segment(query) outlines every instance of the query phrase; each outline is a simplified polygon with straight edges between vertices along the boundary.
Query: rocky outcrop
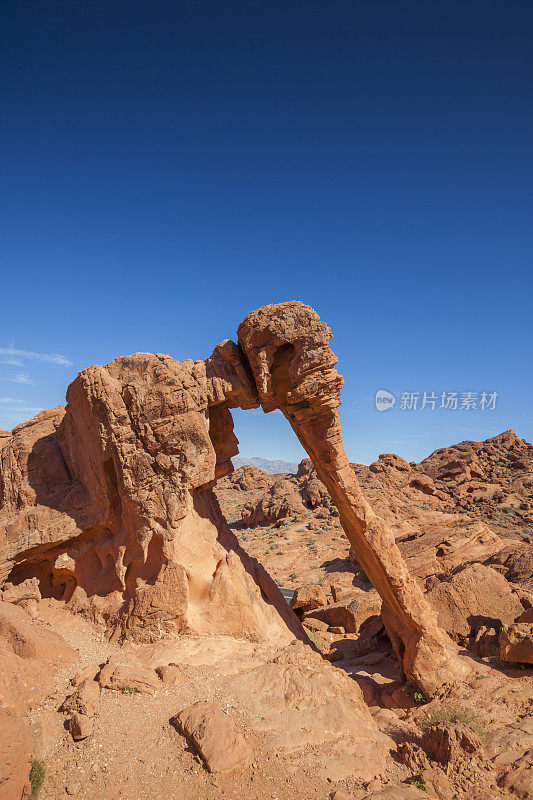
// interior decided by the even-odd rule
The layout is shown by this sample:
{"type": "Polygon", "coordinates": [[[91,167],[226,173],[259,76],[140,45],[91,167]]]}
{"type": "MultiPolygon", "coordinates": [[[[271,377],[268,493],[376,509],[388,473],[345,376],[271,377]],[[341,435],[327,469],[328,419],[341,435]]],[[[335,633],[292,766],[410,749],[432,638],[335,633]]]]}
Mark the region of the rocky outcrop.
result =
{"type": "Polygon", "coordinates": [[[301,497],[293,483],[282,479],[276,481],[265,493],[255,506],[243,509],[242,514],[243,523],[251,527],[266,525],[293,516],[302,516],[306,510],[301,497]]]}
{"type": "Polygon", "coordinates": [[[467,638],[472,636],[483,626],[499,630],[504,625],[510,624],[522,613],[522,607],[511,586],[499,572],[481,564],[474,564],[458,572],[449,579],[439,583],[426,595],[437,612],[439,623],[452,637],[462,644],[467,644],[467,638]]]}
{"type": "MultiPolygon", "coordinates": [[[[244,553],[224,520],[212,491],[215,482],[232,471],[231,457],[238,452],[230,410],[236,408],[281,409],[313,462],[302,466],[289,507],[284,506],[288,488],[275,482],[269,492],[274,517],[333,501],[340,520],[361,565],[383,600],[381,616],[404,670],[428,695],[465,673],[446,635],[438,628],[435,615],[407,568],[390,530],[365,499],[343,449],[338,409],[343,379],[335,369],[337,360],[329,346],[330,330],[307,305],[291,302],[261,308],[248,316],[238,328],[239,346],[227,339],[204,361],[175,362],[170,356],[139,353],[83,370],[67,390],[67,406],[44,412],[0,440],[1,491],[0,544],[5,555],[0,566],[0,580],[8,577],[13,586],[37,577],[42,597],[53,597],[109,627],[116,636],[131,636],[150,641],[171,633],[216,633],[286,643],[295,635],[305,638],[303,629],[264,570],[244,553]]],[[[381,459],[402,476],[408,469],[400,459],[381,459]]],[[[428,492],[429,483],[417,478],[421,491],[428,492]]]]}
{"type": "Polygon", "coordinates": [[[429,696],[447,682],[453,682],[466,674],[466,668],[453,653],[450,641],[437,625],[436,616],[409,572],[396,545],[394,535],[374,512],[364,497],[344,450],[338,409],[343,380],[335,368],[337,359],[329,346],[331,331],[312,309],[302,303],[290,302],[261,308],[248,315],[238,328],[239,343],[249,362],[264,412],[280,409],[285,415],[314,464],[318,477],[326,487],[338,510],[342,526],[366,574],[383,599],[382,617],[391,641],[407,675],[414,679],[429,696]]]}
{"type": "Polygon", "coordinates": [[[26,611],[16,603],[0,602],[0,800],[27,800],[30,795],[30,769],[33,751],[33,746],[25,717],[26,713],[42,706],[43,702],[53,691],[56,674],[60,668],[75,660],[78,655],[58,634],[35,623],[26,611]]]}
{"type": "Polygon", "coordinates": [[[104,688],[112,689],[120,691],[129,691],[135,693],[142,693],[154,696],[160,686],[160,680],[155,670],[144,666],[139,663],[124,662],[120,660],[112,659],[103,667],[98,676],[98,682],[104,688]]]}
{"type": "Polygon", "coordinates": [[[37,577],[42,596],[63,599],[71,607],[108,626],[120,636],[130,635],[149,640],[170,632],[221,633],[289,641],[293,635],[306,636],[265,570],[244,553],[224,520],[211,489],[218,478],[232,471],[231,456],[238,452],[229,407],[256,407],[255,390],[237,346],[228,340],[217,346],[208,361],[176,362],[168,356],[143,354],[120,358],[103,367],[84,369],[67,390],[68,405],[43,413],[13,430],[12,436],[1,439],[0,461],[2,481],[0,516],[0,541],[7,556],[0,565],[0,576],[16,585],[37,577]]]}
{"type": "Polygon", "coordinates": [[[244,465],[236,469],[230,478],[231,487],[239,491],[248,491],[269,489],[274,482],[272,476],[263,470],[252,465],[244,465]]]}
{"type": "MultiPolygon", "coordinates": [[[[304,459],[299,465],[297,474],[293,476],[284,476],[270,481],[262,495],[252,503],[244,507],[241,512],[243,524],[250,527],[265,526],[284,520],[302,517],[311,509],[315,509],[318,516],[326,519],[332,516],[339,516],[324,484],[318,479],[310,459],[304,459]]],[[[233,482],[237,481],[240,488],[244,488],[243,482],[248,476],[241,478],[234,478],[233,482]]],[[[261,488],[258,477],[254,475],[255,479],[253,488],[261,488]]]]}

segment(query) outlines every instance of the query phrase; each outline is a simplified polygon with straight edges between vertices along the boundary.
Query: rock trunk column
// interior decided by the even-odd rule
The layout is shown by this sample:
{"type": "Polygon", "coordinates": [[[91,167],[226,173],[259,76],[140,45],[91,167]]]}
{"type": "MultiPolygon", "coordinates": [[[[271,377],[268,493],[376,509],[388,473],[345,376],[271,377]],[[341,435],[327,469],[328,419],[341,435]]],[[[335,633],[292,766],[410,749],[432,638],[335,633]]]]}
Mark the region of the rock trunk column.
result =
{"type": "Polygon", "coordinates": [[[239,342],[250,364],[264,412],[281,409],[312,461],[320,479],[326,486],[338,510],[341,524],[366,574],[382,598],[382,617],[390,639],[405,672],[428,696],[466,676],[468,670],[458,657],[449,638],[438,626],[435,612],[410,574],[398,548],[393,534],[364,498],[343,446],[339,414],[341,379],[334,367],[337,361],[328,343],[332,333],[310,307],[296,301],[264,307],[251,313],[239,327],[239,342]]]}
{"type": "Polygon", "coordinates": [[[320,480],[325,484],[339,512],[340,521],[360,564],[383,600],[381,615],[390,640],[407,676],[415,681],[429,697],[444,684],[457,680],[457,660],[447,636],[438,626],[435,613],[426,600],[420,588],[410,574],[397,546],[392,532],[374,512],[364,497],[344,451],[340,430],[339,414],[336,408],[309,419],[300,419],[297,411],[281,408],[314,465],[320,480]]]}

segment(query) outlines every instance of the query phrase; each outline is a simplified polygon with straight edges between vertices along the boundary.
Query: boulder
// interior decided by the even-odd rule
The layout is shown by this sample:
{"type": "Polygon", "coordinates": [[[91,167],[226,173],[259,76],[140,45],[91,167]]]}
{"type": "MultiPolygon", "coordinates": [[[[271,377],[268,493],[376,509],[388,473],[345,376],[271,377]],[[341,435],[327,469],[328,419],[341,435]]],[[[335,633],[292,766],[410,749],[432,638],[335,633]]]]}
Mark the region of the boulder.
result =
{"type": "Polygon", "coordinates": [[[157,667],[155,671],[162,682],[169,685],[175,685],[181,682],[184,676],[179,666],[172,663],[167,665],[157,667]]]}
{"type": "Polygon", "coordinates": [[[295,484],[287,479],[279,479],[269,488],[256,504],[245,507],[241,513],[243,523],[250,527],[265,526],[290,517],[302,517],[306,511],[302,498],[295,484]]]}
{"type": "Polygon", "coordinates": [[[497,571],[481,564],[474,564],[458,572],[450,578],[436,585],[426,596],[438,613],[439,624],[453,637],[460,640],[473,635],[479,627],[499,627],[512,623],[522,610],[522,606],[507,580],[497,571]]]}
{"type": "Polygon", "coordinates": [[[93,733],[93,723],[92,719],[85,715],[80,713],[73,713],[68,724],[70,733],[75,741],[79,741],[87,738],[93,733]]]}
{"type": "Polygon", "coordinates": [[[95,680],[89,679],[85,679],[79,683],[75,692],[68,698],[63,703],[60,710],[65,713],[72,713],[77,712],[88,717],[93,717],[97,714],[100,701],[100,686],[95,680]]]}
{"type": "Polygon", "coordinates": [[[269,489],[272,485],[274,481],[271,475],[259,468],[252,465],[244,465],[235,470],[230,479],[232,487],[239,491],[252,491],[269,489]]]}
{"type": "Polygon", "coordinates": [[[296,589],[290,603],[291,608],[296,612],[304,613],[327,605],[328,599],[325,591],[323,587],[319,585],[311,585],[300,587],[296,589]]]}
{"type": "Polygon", "coordinates": [[[506,661],[516,663],[526,663],[533,664],[533,622],[521,622],[515,624],[503,627],[500,632],[499,642],[500,648],[500,657],[506,661]]]}
{"type": "Polygon", "coordinates": [[[411,469],[410,464],[400,456],[390,453],[385,454],[381,454],[376,462],[372,463],[369,468],[371,472],[378,473],[386,472],[392,469],[401,472],[408,473],[411,469]]]}
{"type": "Polygon", "coordinates": [[[87,665],[78,670],[75,674],[70,680],[71,684],[76,687],[80,685],[83,682],[89,680],[95,680],[97,675],[100,671],[100,667],[95,665],[87,665]]]}
{"type": "MultiPolygon", "coordinates": [[[[291,754],[296,764],[298,755],[324,747],[328,762],[334,761],[334,749],[350,762],[349,773],[368,781],[382,774],[393,742],[381,733],[370,715],[358,685],[341,670],[334,668],[319,655],[303,644],[295,642],[271,657],[269,661],[245,673],[233,676],[226,682],[226,690],[237,706],[248,714],[257,732],[268,737],[269,747],[276,752],[291,754]]],[[[331,764],[330,776],[335,774],[335,764],[331,764]]]]}
{"type": "Polygon", "coordinates": [[[421,742],[421,746],[429,758],[445,766],[469,757],[483,748],[479,735],[472,729],[462,723],[441,722],[429,728],[424,732],[421,742]]]}
{"type": "Polygon", "coordinates": [[[236,729],[233,722],[215,703],[199,702],[182,711],[171,720],[172,724],[184,735],[191,740],[203,759],[210,773],[222,773],[229,772],[248,763],[253,756],[253,752],[242,736],[236,729]]]}
{"type": "Polygon", "coordinates": [[[20,604],[28,603],[30,601],[39,601],[41,598],[39,587],[39,582],[37,578],[29,578],[17,585],[7,582],[4,585],[1,594],[1,599],[5,602],[20,604]]]}
{"type": "Polygon", "coordinates": [[[161,685],[159,678],[155,670],[136,663],[125,663],[116,658],[112,658],[107,662],[98,675],[98,682],[102,687],[120,691],[130,691],[133,693],[138,692],[154,696],[161,685]]]}
{"type": "Polygon", "coordinates": [[[305,617],[303,621],[304,623],[304,627],[310,630],[317,631],[328,631],[329,626],[327,622],[311,617],[305,617]]]}
{"type": "Polygon", "coordinates": [[[306,614],[306,621],[312,617],[324,621],[328,626],[341,627],[348,633],[363,635],[369,638],[373,637],[383,629],[383,622],[380,615],[382,602],[379,594],[375,591],[366,592],[359,590],[354,598],[347,602],[334,603],[325,607],[311,610],[306,614]]]}

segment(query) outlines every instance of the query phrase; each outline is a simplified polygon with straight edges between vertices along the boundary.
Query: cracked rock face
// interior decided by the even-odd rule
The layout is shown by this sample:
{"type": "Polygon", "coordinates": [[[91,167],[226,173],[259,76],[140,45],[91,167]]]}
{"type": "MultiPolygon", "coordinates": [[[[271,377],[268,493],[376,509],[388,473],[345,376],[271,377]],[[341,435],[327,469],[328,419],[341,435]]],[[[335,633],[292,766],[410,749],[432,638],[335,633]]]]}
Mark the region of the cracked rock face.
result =
{"type": "Polygon", "coordinates": [[[329,345],[332,334],[313,309],[297,301],[263,307],[251,313],[238,328],[239,345],[225,339],[206,361],[176,361],[169,356],[139,353],[83,370],[67,390],[67,406],[46,411],[0,438],[0,583],[7,579],[15,585],[37,577],[42,596],[64,600],[71,608],[107,625],[116,635],[152,640],[169,633],[212,633],[283,642],[306,635],[266,572],[243,552],[224,520],[211,489],[218,479],[232,471],[231,459],[238,451],[230,409],[262,407],[265,413],[279,408],[288,419],[338,509],[340,520],[361,565],[383,599],[382,614],[389,636],[408,676],[430,695],[463,674],[450,641],[438,628],[435,615],[407,570],[391,532],[364,499],[343,448],[338,408],[343,380],[335,368],[337,360],[329,345]]]}

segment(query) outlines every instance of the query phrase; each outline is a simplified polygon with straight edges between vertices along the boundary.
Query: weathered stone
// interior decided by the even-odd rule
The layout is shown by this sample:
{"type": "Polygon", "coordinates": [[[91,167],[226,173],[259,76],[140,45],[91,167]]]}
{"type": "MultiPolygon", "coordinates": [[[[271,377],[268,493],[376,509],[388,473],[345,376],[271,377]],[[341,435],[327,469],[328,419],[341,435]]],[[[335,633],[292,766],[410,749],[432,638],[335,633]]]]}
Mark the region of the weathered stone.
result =
{"type": "Polygon", "coordinates": [[[162,682],[169,685],[174,685],[180,683],[183,679],[183,673],[177,664],[171,664],[157,667],[155,671],[162,682]]]}
{"type": "Polygon", "coordinates": [[[6,709],[0,709],[0,800],[22,800],[29,797],[29,782],[32,747],[29,733],[26,724],[6,709]]]}
{"type": "Polygon", "coordinates": [[[421,746],[429,758],[440,763],[445,766],[452,762],[462,759],[482,749],[482,745],[479,735],[469,727],[461,723],[441,722],[425,731],[421,741],[421,746]]]}
{"type": "Polygon", "coordinates": [[[139,692],[153,696],[160,687],[160,682],[157,674],[155,670],[135,663],[124,663],[115,659],[110,659],[107,664],[103,667],[98,676],[98,681],[101,687],[122,691],[139,692]]]}
{"type": "Polygon", "coordinates": [[[338,407],[343,380],[334,367],[338,361],[328,344],[333,334],[313,309],[297,301],[263,307],[249,314],[238,328],[239,343],[250,364],[260,402],[265,413],[279,408],[286,417],[312,460],[319,478],[326,487],[338,510],[341,523],[366,574],[383,599],[382,617],[389,636],[407,674],[430,696],[446,683],[452,683],[468,673],[468,669],[455,654],[450,640],[438,627],[435,614],[425,599],[421,590],[409,573],[395,542],[394,535],[374,512],[363,496],[343,447],[338,407]]]}
{"type": "Polygon", "coordinates": [[[172,722],[185,736],[192,740],[210,772],[215,773],[229,772],[249,762],[253,756],[253,752],[242,736],[236,729],[232,721],[213,703],[199,702],[185,709],[173,718],[172,722]]]}
{"type": "Polygon", "coordinates": [[[511,662],[517,662],[533,664],[533,622],[521,622],[509,626],[503,627],[500,632],[499,642],[500,646],[500,655],[503,660],[511,662]]]}
{"type": "Polygon", "coordinates": [[[92,717],[97,714],[100,700],[100,686],[96,681],[89,679],[81,681],[76,690],[71,696],[64,701],[60,709],[63,713],[72,713],[77,712],[88,717],[92,717]]]}
{"type": "Polygon", "coordinates": [[[426,595],[438,614],[439,624],[451,635],[456,638],[470,636],[481,627],[499,627],[511,623],[521,613],[522,607],[509,582],[497,571],[481,564],[474,564],[460,571],[447,580],[441,582],[426,595]]]}
{"type": "Polygon", "coordinates": [[[291,608],[296,611],[304,613],[321,607],[327,605],[327,596],[322,586],[318,585],[312,585],[297,588],[290,602],[291,608]]]}
{"type": "Polygon", "coordinates": [[[73,713],[69,721],[69,730],[74,740],[79,741],[87,738],[93,733],[93,723],[92,719],[80,713],[73,713]]]}

